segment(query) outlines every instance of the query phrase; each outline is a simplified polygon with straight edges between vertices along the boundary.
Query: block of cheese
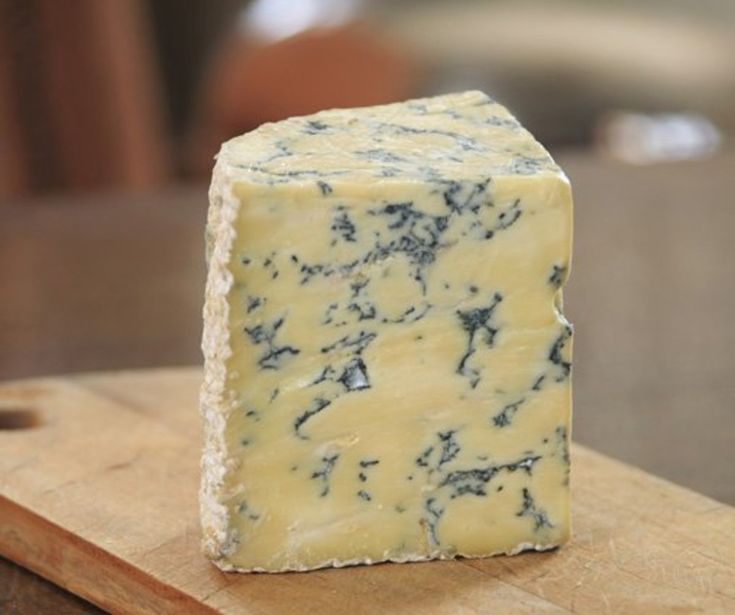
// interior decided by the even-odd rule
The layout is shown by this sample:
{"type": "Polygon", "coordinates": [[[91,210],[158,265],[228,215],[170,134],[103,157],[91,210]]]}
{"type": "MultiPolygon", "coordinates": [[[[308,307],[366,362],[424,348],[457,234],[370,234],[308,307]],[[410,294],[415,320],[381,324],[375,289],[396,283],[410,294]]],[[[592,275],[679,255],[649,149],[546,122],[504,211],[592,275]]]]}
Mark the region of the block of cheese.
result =
{"type": "Polygon", "coordinates": [[[201,402],[205,433],[201,509],[206,553],[224,570],[273,572],[366,563],[486,556],[557,547],[569,537],[570,337],[573,330],[560,311],[570,263],[572,209],[569,181],[549,155],[506,109],[478,91],[368,108],[328,111],[269,124],[225,143],[218,155],[211,188],[207,231],[208,265],[203,342],[205,373],[201,402]]]}

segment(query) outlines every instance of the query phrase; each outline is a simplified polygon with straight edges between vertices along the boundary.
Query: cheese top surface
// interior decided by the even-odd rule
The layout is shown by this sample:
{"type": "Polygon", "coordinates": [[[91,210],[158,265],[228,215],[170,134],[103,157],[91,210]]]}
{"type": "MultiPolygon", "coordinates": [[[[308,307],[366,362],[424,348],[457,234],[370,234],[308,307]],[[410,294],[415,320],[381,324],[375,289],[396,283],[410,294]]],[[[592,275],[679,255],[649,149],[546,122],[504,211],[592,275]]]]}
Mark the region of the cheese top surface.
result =
{"type": "Polygon", "coordinates": [[[455,181],[478,181],[493,175],[534,175],[542,172],[560,174],[560,170],[546,151],[504,107],[478,90],[367,108],[325,111],[309,116],[291,118],[281,122],[266,124],[247,134],[224,143],[220,156],[235,175],[245,180],[260,183],[289,183],[319,179],[333,184],[342,181],[374,184],[376,180],[423,181],[450,177],[455,181]]]}
{"type": "Polygon", "coordinates": [[[472,92],[369,109],[331,111],[270,125],[224,145],[213,178],[208,226],[209,266],[204,334],[205,376],[202,398],[206,442],[203,461],[202,512],[207,552],[224,569],[279,571],[348,564],[486,555],[559,545],[569,536],[568,447],[571,405],[571,328],[561,313],[561,290],[569,272],[572,226],[570,185],[559,168],[505,110],[480,93],[472,92]]]}

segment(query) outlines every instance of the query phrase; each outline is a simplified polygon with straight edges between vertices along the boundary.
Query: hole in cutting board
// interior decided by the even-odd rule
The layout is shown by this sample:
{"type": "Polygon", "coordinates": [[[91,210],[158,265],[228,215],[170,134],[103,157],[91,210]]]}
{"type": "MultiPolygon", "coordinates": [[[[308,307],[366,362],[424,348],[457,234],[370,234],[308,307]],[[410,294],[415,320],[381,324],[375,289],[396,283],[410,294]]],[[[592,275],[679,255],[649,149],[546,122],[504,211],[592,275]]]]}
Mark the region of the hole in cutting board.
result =
{"type": "Polygon", "coordinates": [[[42,422],[39,414],[36,410],[29,408],[4,408],[0,407],[0,431],[5,430],[21,430],[34,428],[40,426],[42,422]]]}

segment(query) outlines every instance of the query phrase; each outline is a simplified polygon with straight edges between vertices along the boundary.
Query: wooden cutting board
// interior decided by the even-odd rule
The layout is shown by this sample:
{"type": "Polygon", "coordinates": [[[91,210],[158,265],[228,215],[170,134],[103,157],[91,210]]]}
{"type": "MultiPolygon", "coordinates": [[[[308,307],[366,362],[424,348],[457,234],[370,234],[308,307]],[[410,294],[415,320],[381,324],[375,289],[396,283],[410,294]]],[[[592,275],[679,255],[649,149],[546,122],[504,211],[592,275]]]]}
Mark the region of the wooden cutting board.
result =
{"type": "Polygon", "coordinates": [[[735,509],[579,447],[573,447],[574,542],[556,551],[490,559],[377,566],[272,575],[222,574],[200,554],[197,495],[199,473],[200,431],[197,403],[199,369],[168,369],[30,380],[0,385],[0,487],[0,553],[109,611],[121,613],[373,613],[604,613],[735,613],[735,509]]]}

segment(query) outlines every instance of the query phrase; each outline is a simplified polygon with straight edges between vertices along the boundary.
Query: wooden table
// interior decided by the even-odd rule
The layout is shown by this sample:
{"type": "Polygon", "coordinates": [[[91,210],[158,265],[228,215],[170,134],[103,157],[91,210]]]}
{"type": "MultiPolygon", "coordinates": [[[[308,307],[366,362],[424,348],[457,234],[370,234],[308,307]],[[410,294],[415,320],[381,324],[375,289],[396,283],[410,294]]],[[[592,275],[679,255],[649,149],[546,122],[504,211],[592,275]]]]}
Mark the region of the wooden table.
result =
{"type": "MultiPolygon", "coordinates": [[[[583,154],[559,155],[575,186],[576,215],[575,264],[567,298],[567,313],[576,326],[575,440],[725,502],[735,503],[735,412],[734,356],[735,338],[735,244],[730,237],[735,226],[735,154],[727,154],[708,160],[635,169],[583,154]]],[[[0,379],[85,370],[191,364],[199,361],[198,343],[204,269],[202,232],[206,203],[205,186],[177,188],[153,196],[62,198],[0,206],[0,379]]],[[[42,612],[44,608],[76,613],[92,609],[6,563],[0,567],[0,607],[15,612],[42,612]],[[3,606],[2,596],[15,596],[3,606]]]]}

